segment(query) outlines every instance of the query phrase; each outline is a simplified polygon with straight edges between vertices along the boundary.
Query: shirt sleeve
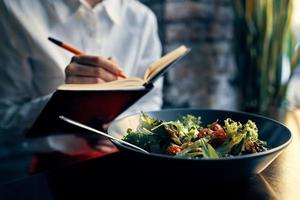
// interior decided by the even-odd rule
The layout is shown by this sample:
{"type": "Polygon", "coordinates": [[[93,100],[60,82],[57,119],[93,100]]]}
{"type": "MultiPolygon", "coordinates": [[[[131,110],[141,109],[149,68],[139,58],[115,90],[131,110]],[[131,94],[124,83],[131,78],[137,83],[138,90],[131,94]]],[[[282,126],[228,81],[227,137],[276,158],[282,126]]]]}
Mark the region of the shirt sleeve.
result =
{"type": "Polygon", "coordinates": [[[0,30],[1,28],[0,37],[1,44],[0,47],[0,135],[7,134],[23,134],[33,123],[37,116],[48,101],[51,95],[37,97],[32,97],[32,76],[31,67],[28,61],[29,55],[31,50],[27,32],[24,30],[14,14],[8,8],[2,0],[0,6],[0,30]]]}
{"type": "MultiPolygon", "coordinates": [[[[159,59],[161,56],[162,49],[160,40],[158,35],[158,31],[157,22],[156,18],[152,11],[148,10],[148,14],[145,20],[143,31],[141,35],[140,48],[141,55],[138,61],[137,65],[139,68],[138,72],[138,76],[143,76],[146,69],[151,63],[159,59]]],[[[161,109],[162,105],[162,100],[163,76],[154,82],[154,88],[126,111],[119,116],[119,118],[126,115],[135,113],[139,113],[142,111],[148,111],[157,110],[161,109]]]]}
{"type": "Polygon", "coordinates": [[[0,99],[0,134],[9,134],[22,134],[26,132],[32,125],[39,114],[51,97],[51,95],[45,95],[47,96],[40,97],[30,101],[17,101],[0,99]]]}

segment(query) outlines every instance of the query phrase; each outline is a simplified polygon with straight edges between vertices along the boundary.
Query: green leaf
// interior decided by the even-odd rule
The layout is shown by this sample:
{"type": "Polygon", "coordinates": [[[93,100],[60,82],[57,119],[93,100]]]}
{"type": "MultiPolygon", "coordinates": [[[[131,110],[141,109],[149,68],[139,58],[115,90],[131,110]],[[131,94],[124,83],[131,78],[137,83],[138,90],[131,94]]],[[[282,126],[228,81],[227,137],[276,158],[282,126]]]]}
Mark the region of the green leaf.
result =
{"type": "Polygon", "coordinates": [[[149,134],[145,133],[137,132],[132,131],[132,129],[128,129],[127,132],[128,134],[122,139],[125,141],[140,147],[148,151],[158,153],[162,153],[162,151],[160,145],[162,138],[157,136],[158,135],[149,134]]]}
{"type": "Polygon", "coordinates": [[[198,140],[200,141],[202,148],[204,158],[219,158],[219,155],[218,154],[212,146],[204,140],[202,139],[198,140]]]}
{"type": "Polygon", "coordinates": [[[242,151],[244,144],[245,139],[243,138],[240,142],[232,147],[230,153],[232,155],[240,155],[242,151]]]}
{"type": "Polygon", "coordinates": [[[196,141],[192,143],[188,144],[190,145],[184,149],[175,156],[179,157],[187,157],[186,155],[191,151],[194,149],[201,147],[201,144],[199,139],[198,141],[196,141]]]}
{"type": "Polygon", "coordinates": [[[155,118],[151,118],[151,117],[142,112],[140,116],[140,123],[139,127],[142,127],[147,129],[150,130],[154,127],[159,125],[163,122],[160,120],[155,118]]]}
{"type": "Polygon", "coordinates": [[[188,129],[188,131],[195,129],[196,129],[196,130],[200,128],[201,121],[201,117],[197,117],[192,115],[186,115],[185,117],[184,115],[180,121],[183,125],[184,127],[188,129]]]}

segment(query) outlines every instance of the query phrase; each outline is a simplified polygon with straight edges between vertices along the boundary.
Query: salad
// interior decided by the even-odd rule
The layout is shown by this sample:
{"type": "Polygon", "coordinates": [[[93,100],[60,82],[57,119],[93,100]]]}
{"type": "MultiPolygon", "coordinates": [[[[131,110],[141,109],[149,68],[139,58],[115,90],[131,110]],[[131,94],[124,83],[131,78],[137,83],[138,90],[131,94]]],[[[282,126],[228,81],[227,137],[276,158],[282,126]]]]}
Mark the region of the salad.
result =
{"type": "Polygon", "coordinates": [[[222,123],[219,123],[218,120],[209,124],[204,127],[201,122],[201,117],[191,115],[187,115],[175,121],[165,121],[153,118],[141,112],[140,121],[137,130],[127,129],[127,134],[123,139],[123,140],[138,146],[152,153],[166,154],[178,157],[191,158],[214,158],[227,157],[261,152],[267,150],[267,145],[265,141],[258,139],[258,129],[254,121],[249,120],[244,124],[241,123],[228,118],[222,123]]]}

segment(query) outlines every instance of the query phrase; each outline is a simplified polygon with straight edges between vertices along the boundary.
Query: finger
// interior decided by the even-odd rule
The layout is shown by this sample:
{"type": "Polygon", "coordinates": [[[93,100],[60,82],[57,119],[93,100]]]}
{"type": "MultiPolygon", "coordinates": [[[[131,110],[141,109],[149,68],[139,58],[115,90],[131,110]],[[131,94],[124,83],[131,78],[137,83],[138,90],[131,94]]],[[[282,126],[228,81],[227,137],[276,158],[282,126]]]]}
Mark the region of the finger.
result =
{"type": "Polygon", "coordinates": [[[118,68],[120,67],[115,63],[105,58],[100,56],[82,55],[77,55],[72,58],[72,61],[82,64],[84,64],[94,66],[102,67],[107,70],[115,74],[119,73],[122,71],[118,68]]]}
{"type": "Polygon", "coordinates": [[[102,140],[98,141],[98,144],[95,148],[101,151],[106,152],[112,152],[116,150],[116,147],[108,140],[102,140]]]}
{"type": "Polygon", "coordinates": [[[106,131],[109,127],[110,125],[110,123],[107,123],[102,125],[102,129],[106,131]]]}
{"type": "Polygon", "coordinates": [[[98,67],[93,67],[76,63],[71,63],[66,67],[65,74],[66,72],[66,76],[85,76],[99,78],[107,82],[117,80],[117,76],[114,74],[110,72],[105,69],[98,67]]]}
{"type": "Polygon", "coordinates": [[[111,56],[113,57],[109,57],[108,59],[117,65],[119,70],[123,73],[124,71],[120,66],[120,64],[116,58],[117,57],[111,56]]]}
{"type": "Polygon", "coordinates": [[[104,83],[105,81],[99,78],[91,77],[75,76],[67,76],[66,79],[66,83],[69,84],[87,84],[100,83],[104,83]]]}
{"type": "Polygon", "coordinates": [[[86,140],[82,138],[78,137],[74,135],[59,135],[55,136],[49,136],[47,139],[47,141],[50,147],[54,149],[52,150],[58,151],[65,154],[72,155],[85,155],[83,154],[89,155],[92,150],[86,140]]]}
{"type": "Polygon", "coordinates": [[[101,139],[98,141],[98,145],[103,145],[111,147],[116,147],[114,145],[110,140],[106,139],[101,139]]]}
{"type": "Polygon", "coordinates": [[[116,149],[114,147],[106,146],[99,145],[98,147],[97,145],[97,150],[104,152],[105,152],[109,153],[114,151],[116,149]]]}
{"type": "Polygon", "coordinates": [[[112,56],[113,57],[108,57],[108,61],[109,60],[118,66],[120,66],[120,64],[119,64],[117,59],[116,58],[112,56]]]}

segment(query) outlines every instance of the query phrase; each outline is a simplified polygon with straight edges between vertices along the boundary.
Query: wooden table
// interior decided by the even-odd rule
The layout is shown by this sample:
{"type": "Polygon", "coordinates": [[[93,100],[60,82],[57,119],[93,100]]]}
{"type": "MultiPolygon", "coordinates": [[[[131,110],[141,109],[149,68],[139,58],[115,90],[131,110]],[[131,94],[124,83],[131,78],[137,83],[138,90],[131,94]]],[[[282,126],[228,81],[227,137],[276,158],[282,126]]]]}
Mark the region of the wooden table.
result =
{"type": "Polygon", "coordinates": [[[264,171],[261,175],[266,181],[270,189],[270,191],[276,198],[281,199],[300,199],[300,110],[288,111],[285,124],[288,126],[292,133],[293,138],[291,143],[277,159],[264,171]]]}
{"type": "Polygon", "coordinates": [[[205,180],[197,179],[183,179],[178,171],[177,178],[167,180],[164,176],[156,177],[143,176],[143,174],[136,174],[134,168],[136,160],[133,159],[120,152],[103,157],[84,161],[41,173],[16,181],[11,182],[0,186],[0,199],[66,199],[82,197],[85,199],[91,198],[94,196],[109,195],[113,196],[118,195],[133,197],[138,197],[142,200],[144,197],[153,198],[157,198],[159,192],[165,195],[170,199],[175,198],[188,198],[195,195],[200,199],[208,199],[203,197],[209,197],[209,199],[241,199],[275,199],[300,200],[300,110],[289,111],[286,120],[286,124],[292,132],[293,136],[292,142],[276,160],[260,174],[249,179],[231,183],[206,183],[205,180]],[[109,188],[114,188],[114,193],[109,192],[109,188]],[[137,194],[143,192],[142,196],[137,194]]]}

